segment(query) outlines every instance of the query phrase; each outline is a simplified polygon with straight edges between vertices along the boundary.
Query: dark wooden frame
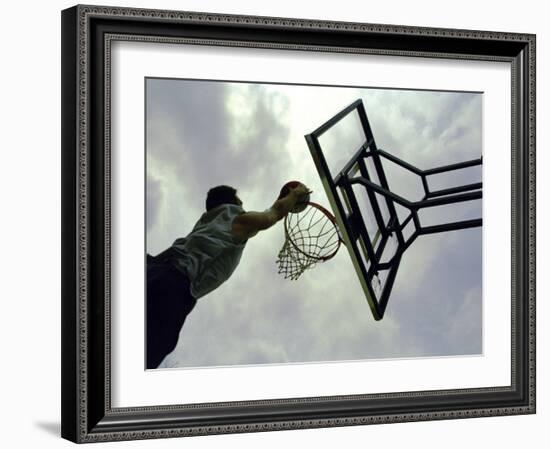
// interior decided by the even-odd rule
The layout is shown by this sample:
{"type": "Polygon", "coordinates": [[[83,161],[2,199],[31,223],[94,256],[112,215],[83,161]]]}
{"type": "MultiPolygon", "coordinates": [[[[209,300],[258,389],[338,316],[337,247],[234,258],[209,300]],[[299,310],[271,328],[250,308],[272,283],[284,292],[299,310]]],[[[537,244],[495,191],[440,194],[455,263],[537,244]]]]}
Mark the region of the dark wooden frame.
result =
{"type": "Polygon", "coordinates": [[[76,442],[122,440],[237,432],[244,432],[535,413],[535,35],[523,34],[242,16],[90,6],[77,6],[62,11],[62,436],[76,442]],[[189,42],[212,45],[283,49],[501,61],[511,63],[512,77],[511,157],[512,161],[512,298],[511,385],[507,387],[339,396],[207,404],[115,408],[111,407],[110,360],[110,132],[109,100],[110,90],[110,42],[118,39],[151,42],[189,42]]]}

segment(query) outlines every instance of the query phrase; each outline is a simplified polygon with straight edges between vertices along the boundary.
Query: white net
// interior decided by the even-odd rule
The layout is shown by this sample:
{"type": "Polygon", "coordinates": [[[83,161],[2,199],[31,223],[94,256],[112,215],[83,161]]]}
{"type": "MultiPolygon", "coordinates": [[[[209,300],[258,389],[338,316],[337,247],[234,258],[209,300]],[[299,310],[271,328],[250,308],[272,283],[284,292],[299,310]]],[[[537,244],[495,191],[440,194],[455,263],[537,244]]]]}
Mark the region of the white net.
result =
{"type": "Polygon", "coordinates": [[[280,250],[277,261],[278,265],[278,273],[283,275],[286,279],[297,280],[304,271],[314,266],[318,261],[317,259],[311,258],[300,252],[290,243],[289,239],[286,239],[281,250],[280,250]]]}
{"type": "Polygon", "coordinates": [[[309,203],[308,207],[300,213],[289,213],[285,219],[285,241],[277,257],[278,272],[288,279],[296,280],[308,269],[312,268],[319,262],[323,262],[333,257],[339,249],[341,241],[335,221],[331,214],[323,208],[313,203],[309,203]]]}

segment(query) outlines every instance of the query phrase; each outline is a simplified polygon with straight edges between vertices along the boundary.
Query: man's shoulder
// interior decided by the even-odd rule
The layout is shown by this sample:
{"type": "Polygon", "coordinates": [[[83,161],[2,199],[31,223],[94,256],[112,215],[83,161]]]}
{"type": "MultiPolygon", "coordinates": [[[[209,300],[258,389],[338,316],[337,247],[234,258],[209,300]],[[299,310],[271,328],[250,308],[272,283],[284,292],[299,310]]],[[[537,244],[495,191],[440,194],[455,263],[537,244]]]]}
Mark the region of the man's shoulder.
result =
{"type": "Polygon", "coordinates": [[[223,204],[216,207],[204,213],[201,218],[214,217],[227,213],[238,215],[246,212],[240,205],[231,204],[227,203],[228,204],[223,204]]]}
{"type": "Polygon", "coordinates": [[[246,213],[242,207],[238,205],[228,204],[224,204],[204,213],[194,227],[193,232],[199,231],[214,232],[231,232],[232,228],[238,217],[242,216],[246,213]]]}

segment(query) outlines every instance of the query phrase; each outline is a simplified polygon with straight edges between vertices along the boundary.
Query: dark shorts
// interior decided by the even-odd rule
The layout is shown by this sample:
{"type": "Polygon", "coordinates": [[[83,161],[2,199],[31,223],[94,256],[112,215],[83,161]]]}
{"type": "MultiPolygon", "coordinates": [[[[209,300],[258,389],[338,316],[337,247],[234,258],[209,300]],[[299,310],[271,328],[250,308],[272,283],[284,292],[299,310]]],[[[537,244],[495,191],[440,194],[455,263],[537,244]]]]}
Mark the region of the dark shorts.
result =
{"type": "Polygon", "coordinates": [[[155,262],[153,257],[147,256],[147,280],[146,347],[146,363],[147,369],[157,368],[164,358],[168,354],[174,349],[177,343],[180,331],[187,316],[197,303],[190,293],[190,283],[185,275],[168,262],[155,262]]]}

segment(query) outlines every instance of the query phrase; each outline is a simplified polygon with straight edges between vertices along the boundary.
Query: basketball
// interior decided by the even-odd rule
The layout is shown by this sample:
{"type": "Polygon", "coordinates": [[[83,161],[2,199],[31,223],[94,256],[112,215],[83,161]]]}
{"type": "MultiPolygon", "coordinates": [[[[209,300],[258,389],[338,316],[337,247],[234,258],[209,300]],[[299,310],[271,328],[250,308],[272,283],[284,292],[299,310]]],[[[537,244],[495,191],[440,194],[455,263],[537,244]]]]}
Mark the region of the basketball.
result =
{"type": "MultiPolygon", "coordinates": [[[[288,195],[292,189],[296,188],[300,183],[299,181],[288,181],[282,188],[279,195],[278,199],[281,199],[288,195]]],[[[305,210],[308,204],[310,198],[309,193],[304,200],[296,204],[291,210],[292,213],[299,213],[305,210]]]]}

